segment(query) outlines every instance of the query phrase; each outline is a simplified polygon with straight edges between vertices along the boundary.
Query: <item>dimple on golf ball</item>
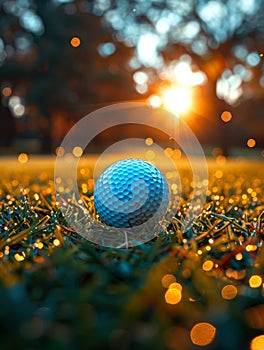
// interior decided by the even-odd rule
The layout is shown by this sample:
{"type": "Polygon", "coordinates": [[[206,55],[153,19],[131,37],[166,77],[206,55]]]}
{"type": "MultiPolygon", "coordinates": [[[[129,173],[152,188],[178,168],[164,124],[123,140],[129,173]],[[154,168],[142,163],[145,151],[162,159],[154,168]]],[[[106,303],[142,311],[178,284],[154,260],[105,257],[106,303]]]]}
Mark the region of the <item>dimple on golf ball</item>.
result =
{"type": "Polygon", "coordinates": [[[130,228],[134,226],[138,226],[146,222],[155,216],[156,220],[161,220],[167,208],[169,201],[169,189],[167,181],[159,169],[148,162],[138,159],[132,158],[118,161],[107,167],[100,175],[96,183],[94,193],[94,202],[96,210],[100,220],[110,226],[121,228],[130,228]]]}

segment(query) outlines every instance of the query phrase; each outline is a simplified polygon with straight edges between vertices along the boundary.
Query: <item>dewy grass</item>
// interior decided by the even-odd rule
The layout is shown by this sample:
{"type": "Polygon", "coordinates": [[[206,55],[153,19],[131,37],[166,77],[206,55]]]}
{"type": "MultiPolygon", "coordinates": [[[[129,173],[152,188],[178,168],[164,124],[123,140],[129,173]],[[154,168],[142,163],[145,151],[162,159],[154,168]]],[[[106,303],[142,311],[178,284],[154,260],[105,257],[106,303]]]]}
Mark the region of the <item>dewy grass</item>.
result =
{"type": "MultiPolygon", "coordinates": [[[[264,225],[263,166],[259,163],[231,162],[225,166],[211,165],[207,201],[201,214],[191,227],[183,231],[181,225],[188,203],[188,196],[191,186],[187,173],[183,175],[184,190],[180,205],[152,241],[129,249],[113,249],[95,245],[76,234],[67,224],[57,206],[52,184],[52,170],[30,170],[4,171],[0,191],[0,298],[1,349],[19,348],[26,349],[97,349],[104,347],[111,349],[118,347],[124,349],[177,349],[192,350],[197,345],[209,345],[211,349],[254,349],[252,344],[262,340],[264,325],[263,311],[264,305],[264,250],[263,245],[264,225]],[[164,284],[163,280],[172,281],[169,285],[164,284]],[[196,328],[201,330],[197,339],[196,328]]],[[[91,214],[95,215],[92,192],[92,180],[81,174],[79,181],[84,203],[91,214]]],[[[76,206],[76,218],[80,217],[76,206]]]]}

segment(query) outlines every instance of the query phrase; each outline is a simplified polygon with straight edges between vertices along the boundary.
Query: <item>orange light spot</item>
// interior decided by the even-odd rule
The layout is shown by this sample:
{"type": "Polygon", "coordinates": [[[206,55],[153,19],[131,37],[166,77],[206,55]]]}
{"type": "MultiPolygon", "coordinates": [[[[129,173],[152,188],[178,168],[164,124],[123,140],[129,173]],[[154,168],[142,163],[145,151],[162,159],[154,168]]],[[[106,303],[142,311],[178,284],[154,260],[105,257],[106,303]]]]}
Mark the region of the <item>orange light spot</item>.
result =
{"type": "Polygon", "coordinates": [[[174,152],[172,148],[169,147],[164,150],[164,154],[168,157],[172,157],[174,152]]]}
{"type": "Polygon", "coordinates": [[[181,291],[179,289],[173,288],[171,288],[167,290],[165,294],[165,299],[167,303],[173,305],[177,304],[181,301],[182,295],[181,291]]]}
{"type": "Polygon", "coordinates": [[[25,153],[20,153],[18,156],[18,162],[22,164],[26,163],[28,160],[28,155],[25,153]]]}
{"type": "Polygon", "coordinates": [[[178,289],[181,293],[182,291],[182,285],[180,283],[176,282],[175,282],[171,284],[170,283],[169,289],[178,289]]]}
{"type": "Polygon", "coordinates": [[[88,188],[87,183],[86,185],[85,183],[81,185],[82,191],[83,193],[87,193],[88,192],[88,188]]]}
{"type": "Polygon", "coordinates": [[[242,253],[239,253],[235,255],[235,259],[239,261],[243,259],[243,257],[242,253]]]}
{"type": "Polygon", "coordinates": [[[221,114],[221,118],[223,122],[227,122],[231,121],[232,117],[232,116],[231,112],[227,111],[225,111],[221,114]]]}
{"type": "Polygon", "coordinates": [[[215,173],[215,177],[219,179],[223,177],[223,172],[221,170],[217,170],[215,173]]]}
{"type": "Polygon", "coordinates": [[[227,285],[223,287],[221,293],[222,297],[227,300],[231,300],[235,298],[236,297],[238,292],[236,287],[233,285],[227,285]]]}
{"type": "Polygon", "coordinates": [[[216,328],[212,325],[211,324],[202,322],[203,323],[198,323],[191,329],[190,334],[191,339],[194,345],[205,346],[211,343],[213,340],[215,336],[216,332],[216,328]]]}
{"type": "Polygon", "coordinates": [[[81,41],[80,40],[78,37],[73,37],[70,42],[71,45],[76,48],[76,47],[80,46],[81,41]]]}
{"type": "Polygon", "coordinates": [[[263,350],[264,348],[264,335],[259,335],[261,336],[258,336],[252,339],[250,346],[250,349],[253,350],[263,350]]]}
{"type": "Polygon", "coordinates": [[[181,158],[182,154],[181,150],[177,149],[174,149],[173,151],[173,155],[172,156],[174,160],[179,160],[181,158]]]}
{"type": "Polygon", "coordinates": [[[167,274],[163,276],[161,280],[161,283],[164,288],[169,288],[169,287],[172,283],[176,282],[176,279],[174,275],[170,274],[167,274]]]}
{"type": "Polygon", "coordinates": [[[44,244],[42,242],[38,241],[35,243],[35,247],[36,247],[41,250],[42,248],[43,250],[44,244]]]}
{"type": "Polygon", "coordinates": [[[261,286],[262,282],[262,278],[260,276],[256,275],[252,275],[249,280],[249,284],[251,288],[257,288],[261,286]]]}
{"type": "Polygon", "coordinates": [[[242,270],[233,270],[232,274],[232,278],[237,279],[235,280],[240,280],[244,278],[245,278],[246,274],[246,270],[244,269],[242,270]]]}
{"type": "Polygon", "coordinates": [[[251,138],[247,140],[247,145],[250,149],[251,148],[255,147],[256,143],[256,141],[252,138],[251,138]]]}
{"type": "Polygon", "coordinates": [[[250,244],[246,246],[246,251],[250,252],[251,251],[255,251],[259,248],[255,245],[250,245],[250,244]]]}
{"type": "Polygon", "coordinates": [[[146,138],[145,143],[147,146],[151,146],[153,143],[153,139],[151,137],[147,137],[149,138],[146,138]]]}
{"type": "Polygon", "coordinates": [[[53,242],[54,246],[58,247],[60,244],[60,243],[59,239],[54,239],[53,242]]]}
{"type": "Polygon", "coordinates": [[[24,260],[25,258],[22,254],[16,253],[14,256],[15,260],[18,262],[20,262],[24,260]]]}
{"type": "Polygon", "coordinates": [[[7,97],[11,96],[12,92],[11,88],[9,87],[5,87],[4,89],[3,87],[2,94],[3,96],[7,97]]]}
{"type": "Polygon", "coordinates": [[[203,264],[203,265],[202,267],[204,271],[208,271],[212,270],[212,269],[214,265],[214,263],[210,260],[206,260],[203,264]]]}

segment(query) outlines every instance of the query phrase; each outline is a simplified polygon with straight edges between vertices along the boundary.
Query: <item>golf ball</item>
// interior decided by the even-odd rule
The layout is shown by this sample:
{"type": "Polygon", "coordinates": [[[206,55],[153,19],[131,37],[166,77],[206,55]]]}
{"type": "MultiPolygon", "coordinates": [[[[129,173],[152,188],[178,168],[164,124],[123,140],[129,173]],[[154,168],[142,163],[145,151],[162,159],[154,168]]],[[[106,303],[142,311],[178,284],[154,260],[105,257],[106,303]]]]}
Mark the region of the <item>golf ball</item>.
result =
{"type": "Polygon", "coordinates": [[[169,189],[167,181],[159,169],[148,162],[138,159],[132,158],[118,161],[107,167],[99,176],[96,183],[94,193],[94,202],[97,213],[101,221],[110,226],[121,228],[129,228],[140,225],[151,219],[155,216],[155,220],[161,220],[165,213],[169,202],[169,189]]]}

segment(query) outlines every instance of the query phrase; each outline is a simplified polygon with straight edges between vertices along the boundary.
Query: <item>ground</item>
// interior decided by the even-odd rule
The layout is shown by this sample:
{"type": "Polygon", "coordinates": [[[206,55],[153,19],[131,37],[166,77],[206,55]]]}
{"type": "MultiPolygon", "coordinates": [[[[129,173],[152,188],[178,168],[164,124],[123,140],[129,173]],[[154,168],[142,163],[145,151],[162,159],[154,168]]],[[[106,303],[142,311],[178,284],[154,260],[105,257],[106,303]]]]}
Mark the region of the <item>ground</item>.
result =
{"type": "MultiPolygon", "coordinates": [[[[63,218],[55,200],[53,182],[54,159],[32,157],[24,161],[7,158],[1,158],[0,217],[0,267],[1,273],[0,294],[2,305],[0,311],[1,335],[1,349],[9,349],[17,347],[24,349],[113,349],[202,349],[263,349],[264,312],[263,281],[264,276],[263,221],[264,200],[263,189],[264,168],[262,162],[242,159],[228,160],[208,160],[209,173],[207,197],[203,212],[188,230],[183,230],[181,225],[188,202],[188,195],[192,188],[192,179],[184,162],[178,162],[183,186],[180,205],[174,213],[168,213],[164,227],[151,242],[127,249],[114,249],[96,245],[73,232],[63,218]]],[[[90,158],[79,165],[79,184],[89,210],[93,212],[92,190],[93,186],[91,179],[95,158],[90,158]]],[[[166,170],[166,175],[172,185],[175,175],[166,170]]]]}

